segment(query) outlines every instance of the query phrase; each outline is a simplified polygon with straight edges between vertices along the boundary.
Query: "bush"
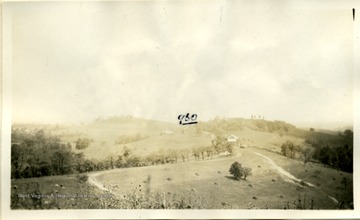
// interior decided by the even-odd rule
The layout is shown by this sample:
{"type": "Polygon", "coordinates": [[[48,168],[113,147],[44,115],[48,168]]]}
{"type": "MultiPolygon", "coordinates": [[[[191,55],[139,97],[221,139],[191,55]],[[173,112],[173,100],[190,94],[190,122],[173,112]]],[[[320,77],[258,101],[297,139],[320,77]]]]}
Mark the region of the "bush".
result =
{"type": "Polygon", "coordinates": [[[78,174],[77,173],[76,178],[78,181],[79,182],[86,182],[88,179],[88,175],[86,174],[78,174]]]}
{"type": "Polygon", "coordinates": [[[76,149],[80,150],[83,149],[87,148],[93,141],[93,140],[86,138],[82,138],[84,139],[79,138],[76,142],[76,149]]]}

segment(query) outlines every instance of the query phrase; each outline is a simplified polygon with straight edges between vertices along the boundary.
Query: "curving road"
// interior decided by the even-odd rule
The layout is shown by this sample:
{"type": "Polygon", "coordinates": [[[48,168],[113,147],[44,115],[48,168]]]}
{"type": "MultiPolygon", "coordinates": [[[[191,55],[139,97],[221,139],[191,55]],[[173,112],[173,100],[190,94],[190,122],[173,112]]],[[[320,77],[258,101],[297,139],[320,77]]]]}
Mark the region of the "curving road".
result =
{"type": "MultiPolygon", "coordinates": [[[[302,180],[297,178],[290,173],[286,171],[281,167],[276,164],[273,160],[268,157],[256,152],[254,152],[250,150],[250,152],[251,152],[267,160],[278,172],[284,180],[289,182],[289,181],[294,183],[300,185],[300,181],[302,181],[302,180]]],[[[305,182],[303,181],[307,186],[316,188],[317,189],[321,192],[323,193],[335,203],[339,203],[339,201],[333,197],[327,194],[323,191],[318,188],[314,185],[308,182],[305,182]]]]}
{"type": "Polygon", "coordinates": [[[100,174],[89,174],[88,177],[88,181],[90,184],[95,186],[101,190],[108,191],[110,190],[106,188],[100,183],[100,182],[95,179],[96,176],[100,174]]]}

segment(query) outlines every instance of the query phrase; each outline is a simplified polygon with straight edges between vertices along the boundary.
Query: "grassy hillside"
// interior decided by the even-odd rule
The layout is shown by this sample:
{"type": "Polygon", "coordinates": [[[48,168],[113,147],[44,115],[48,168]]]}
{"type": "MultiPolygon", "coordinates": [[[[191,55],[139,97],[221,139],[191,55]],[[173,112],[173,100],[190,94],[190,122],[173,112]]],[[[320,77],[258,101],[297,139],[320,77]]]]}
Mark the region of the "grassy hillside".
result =
{"type": "Polygon", "coordinates": [[[14,209],[76,209],[107,208],[103,205],[110,200],[110,195],[106,194],[102,191],[91,185],[78,180],[74,174],[69,176],[57,176],[23,179],[11,180],[11,208],[14,209]],[[95,198],[89,198],[89,196],[97,197],[95,198]]]}
{"type": "Polygon", "coordinates": [[[136,155],[143,156],[151,154],[160,150],[176,150],[191,149],[210,145],[215,136],[219,136],[226,137],[233,134],[239,137],[239,144],[247,146],[255,146],[280,152],[280,146],[288,140],[299,145],[321,147],[326,146],[337,147],[346,144],[343,137],[335,133],[311,131],[299,129],[292,125],[282,121],[269,121],[261,119],[248,119],[238,118],[222,119],[218,118],[205,122],[200,122],[196,125],[188,126],[181,126],[177,124],[137,118],[129,116],[113,117],[105,119],[98,119],[91,123],[84,125],[61,126],[39,125],[14,125],[14,128],[18,127],[34,129],[45,129],[60,137],[62,143],[71,143],[73,149],[76,153],[83,152],[86,157],[100,160],[110,156],[117,156],[125,146],[131,149],[136,155]],[[76,141],[80,138],[87,138],[92,141],[88,148],[79,150],[75,149],[76,141]],[[119,139],[134,136],[139,137],[138,139],[132,140],[125,143],[116,143],[119,139]]]}
{"type": "Polygon", "coordinates": [[[304,165],[295,160],[283,157],[277,154],[254,148],[238,149],[236,156],[200,161],[194,161],[182,163],[123,169],[117,169],[94,173],[89,173],[89,177],[94,179],[109,191],[100,190],[88,183],[82,182],[75,176],[59,176],[12,180],[12,208],[19,209],[37,209],[42,208],[46,209],[101,208],[176,208],[217,209],[333,209],[339,208],[339,203],[334,201],[330,196],[339,201],[346,199],[351,200],[348,196],[352,193],[352,187],[346,191],[340,182],[342,177],[352,178],[351,174],[340,172],[329,168],[317,166],[313,164],[304,165]],[[315,185],[315,187],[304,186],[290,181],[283,176],[265,159],[255,153],[260,153],[270,158],[296,177],[315,185]],[[229,173],[229,167],[235,160],[252,169],[252,174],[245,180],[235,180],[229,173]],[[19,194],[49,195],[53,194],[58,197],[53,197],[37,199],[29,197],[18,197],[19,194]],[[316,177],[312,176],[314,170],[320,170],[320,174],[316,177]],[[85,198],[81,195],[90,195],[85,198]]]}
{"type": "Polygon", "coordinates": [[[140,197],[153,193],[162,195],[164,201],[170,203],[182,197],[186,203],[192,203],[197,200],[197,208],[223,208],[250,209],[254,208],[267,209],[281,209],[286,208],[295,209],[300,207],[310,209],[312,203],[314,209],[332,209],[338,207],[338,203],[333,201],[328,195],[334,197],[339,200],[343,198],[345,191],[341,185],[341,176],[347,176],[351,178],[351,174],[338,172],[332,169],[310,165],[304,166],[296,161],[271,153],[261,150],[251,148],[238,150],[237,156],[220,158],[211,160],[189,162],[137,168],[119,169],[94,174],[94,177],[113,193],[116,197],[120,198],[131,192],[140,197]],[[259,152],[268,156],[278,162],[296,177],[301,178],[317,186],[315,187],[301,186],[285,179],[265,160],[253,152],[259,152]],[[246,180],[236,181],[229,173],[229,167],[234,161],[238,161],[244,165],[252,168],[252,175],[246,180]],[[321,175],[313,178],[312,174],[315,169],[321,170],[321,175]],[[327,177],[336,179],[325,183],[324,181],[327,177]],[[299,198],[301,202],[299,207],[299,198]]]}
{"type": "Polygon", "coordinates": [[[203,134],[198,135],[189,133],[177,133],[169,135],[163,135],[157,134],[148,137],[139,141],[134,142],[126,144],[114,145],[100,145],[96,141],[87,148],[83,150],[75,150],[75,152],[83,152],[87,158],[103,159],[110,155],[115,156],[120,155],[124,147],[131,149],[133,155],[141,156],[145,156],[160,151],[166,151],[177,150],[190,149],[203,146],[207,146],[211,145],[211,140],[210,136],[203,134]]]}

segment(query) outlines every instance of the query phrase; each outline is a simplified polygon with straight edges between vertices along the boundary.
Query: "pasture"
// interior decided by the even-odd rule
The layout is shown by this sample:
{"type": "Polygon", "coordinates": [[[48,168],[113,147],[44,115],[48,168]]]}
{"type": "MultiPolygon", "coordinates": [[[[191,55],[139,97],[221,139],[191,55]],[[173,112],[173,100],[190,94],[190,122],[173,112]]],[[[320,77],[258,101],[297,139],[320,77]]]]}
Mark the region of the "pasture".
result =
{"type": "MultiPolygon", "coordinates": [[[[261,157],[255,155],[253,152],[260,152],[256,149],[247,150],[241,149],[235,157],[223,157],[215,159],[200,161],[194,161],[183,163],[123,169],[116,169],[93,174],[89,176],[96,179],[112,192],[116,196],[121,197],[131,191],[135,192],[141,195],[145,193],[147,188],[150,188],[152,192],[161,193],[170,201],[174,196],[190,195],[201,200],[202,208],[225,208],[248,209],[255,208],[264,209],[268,208],[270,209],[297,208],[300,199],[304,208],[310,209],[313,202],[313,209],[331,209],[336,208],[338,204],[326,195],[334,196],[342,194],[344,190],[341,187],[340,180],[334,183],[324,186],[314,187],[302,186],[285,179],[265,160],[261,157]],[[252,175],[245,180],[235,180],[229,173],[229,167],[233,161],[237,161],[248,167],[252,168],[252,175]]],[[[303,173],[305,169],[303,165],[294,160],[289,159],[280,164],[288,164],[288,167],[293,167],[291,171],[293,175],[299,178],[304,177],[303,173]]],[[[322,172],[327,175],[341,175],[336,171],[328,168],[320,167],[322,172]]],[[[306,180],[315,184],[321,181],[321,178],[315,179],[307,176],[306,180]]],[[[271,157],[277,162],[282,156],[272,153],[271,157]]],[[[260,150],[261,154],[270,154],[270,153],[260,150]]]]}

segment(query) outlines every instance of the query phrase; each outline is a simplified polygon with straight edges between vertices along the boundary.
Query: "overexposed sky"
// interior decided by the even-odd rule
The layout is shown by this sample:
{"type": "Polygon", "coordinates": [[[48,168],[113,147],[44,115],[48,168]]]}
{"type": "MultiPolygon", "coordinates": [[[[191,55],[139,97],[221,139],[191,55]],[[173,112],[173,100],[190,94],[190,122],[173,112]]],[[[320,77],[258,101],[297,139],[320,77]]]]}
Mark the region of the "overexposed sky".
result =
{"type": "Polygon", "coordinates": [[[347,10],[300,9],[291,5],[291,1],[207,1],[174,1],[170,2],[137,1],[133,2],[110,2],[14,3],[10,6],[12,13],[13,122],[35,122],[52,123],[90,121],[100,116],[129,115],[177,123],[177,115],[185,113],[196,113],[201,121],[220,116],[249,118],[252,114],[263,115],[270,120],[283,120],[296,124],[328,124],[335,123],[352,124],[353,119],[352,104],[352,74],[353,37],[352,14],[347,10]]]}

